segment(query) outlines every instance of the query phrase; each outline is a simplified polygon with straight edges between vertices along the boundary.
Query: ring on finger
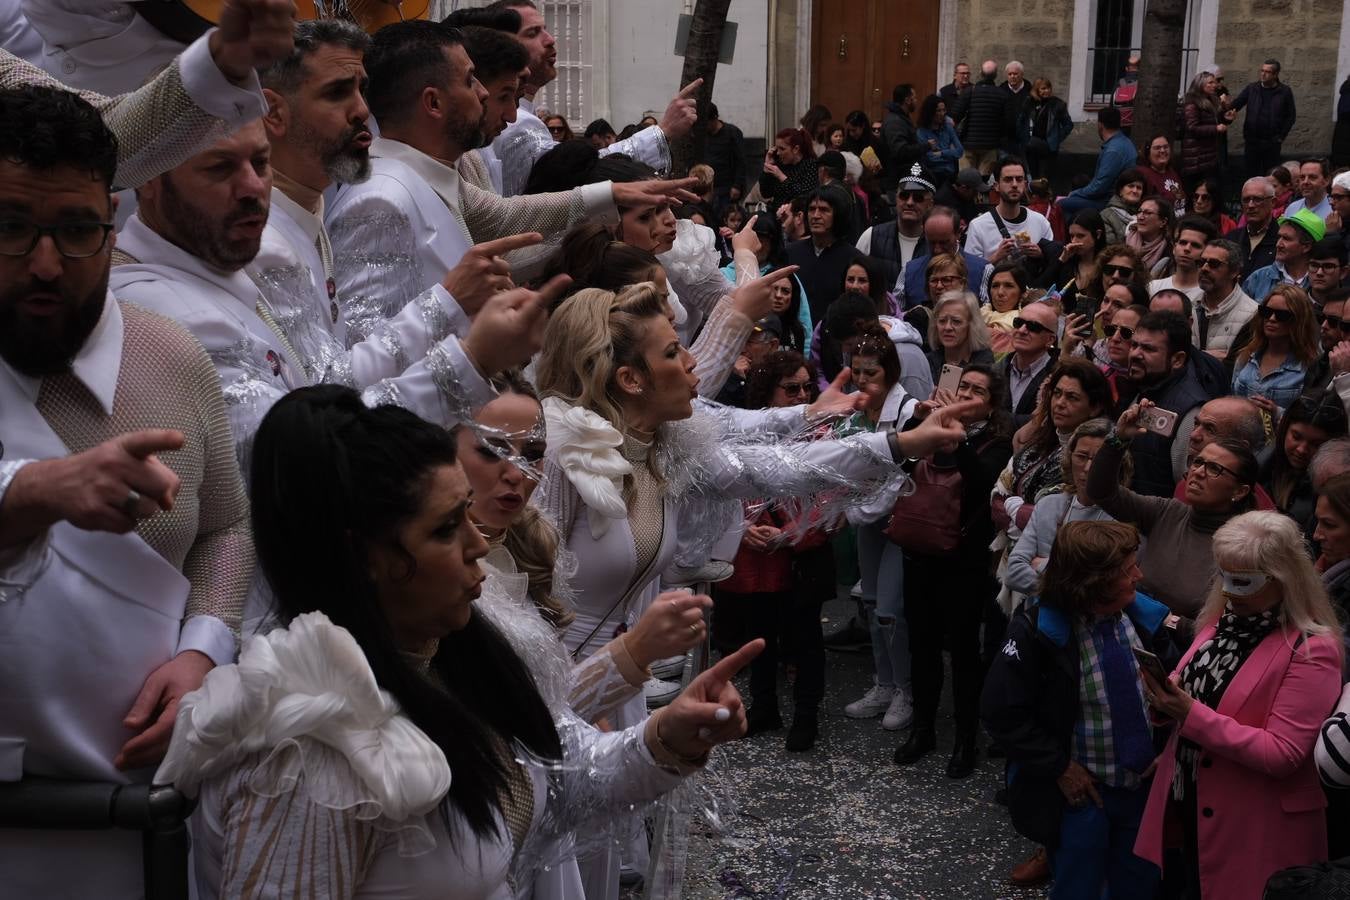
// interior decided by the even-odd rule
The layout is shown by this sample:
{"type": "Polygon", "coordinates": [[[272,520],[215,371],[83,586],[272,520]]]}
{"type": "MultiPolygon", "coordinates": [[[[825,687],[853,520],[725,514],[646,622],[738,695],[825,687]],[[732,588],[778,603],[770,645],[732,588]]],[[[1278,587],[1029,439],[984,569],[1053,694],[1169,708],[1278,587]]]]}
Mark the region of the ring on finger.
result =
{"type": "Polygon", "coordinates": [[[134,489],[128,489],[128,493],[120,505],[120,509],[125,516],[133,520],[139,519],[138,510],[142,495],[134,489]]]}
{"type": "Polygon", "coordinates": [[[696,636],[699,634],[699,629],[697,624],[689,624],[690,632],[696,636]]]}

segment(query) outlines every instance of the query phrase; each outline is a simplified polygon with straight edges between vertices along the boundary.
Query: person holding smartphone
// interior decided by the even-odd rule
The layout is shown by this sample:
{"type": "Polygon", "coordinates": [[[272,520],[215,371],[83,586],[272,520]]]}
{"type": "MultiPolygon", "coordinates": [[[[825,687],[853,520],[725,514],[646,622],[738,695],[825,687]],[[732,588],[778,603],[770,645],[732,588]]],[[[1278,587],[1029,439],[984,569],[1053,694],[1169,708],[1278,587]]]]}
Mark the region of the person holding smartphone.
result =
{"type": "Polygon", "coordinates": [[[1015,829],[1047,847],[1053,873],[1052,900],[1104,896],[1151,900],[1159,880],[1157,867],[1134,856],[1135,837],[1144,814],[1158,744],[1145,706],[1134,647],[1154,652],[1168,667],[1181,655],[1166,607],[1136,589],[1143,576],[1139,563],[1140,533],[1122,522],[1071,521],[1060,527],[1039,583],[1038,599],[1019,608],[986,678],[981,704],[982,724],[1006,752],[1008,807],[1015,829]]]}

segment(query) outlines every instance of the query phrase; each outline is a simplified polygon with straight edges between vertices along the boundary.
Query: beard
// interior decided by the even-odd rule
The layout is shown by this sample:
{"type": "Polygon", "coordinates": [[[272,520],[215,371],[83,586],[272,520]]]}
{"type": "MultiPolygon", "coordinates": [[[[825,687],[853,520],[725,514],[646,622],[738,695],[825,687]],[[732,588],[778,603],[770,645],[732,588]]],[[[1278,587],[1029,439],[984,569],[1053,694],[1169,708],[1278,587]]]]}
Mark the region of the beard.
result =
{"type": "Polygon", "coordinates": [[[161,213],[174,232],[170,240],[208,264],[222,271],[233,272],[241,269],[255,258],[260,248],[261,236],[239,239],[230,239],[229,230],[241,220],[258,216],[267,217],[269,205],[254,198],[243,198],[223,217],[195,206],[175,188],[170,177],[164,176],[161,213]]]}
{"type": "Polygon", "coordinates": [[[102,259],[103,270],[96,284],[85,294],[76,294],[70,287],[59,282],[30,281],[0,294],[0,357],[17,371],[27,376],[39,378],[69,372],[74,359],[98,323],[103,312],[109,278],[109,262],[106,255],[102,259]],[[62,307],[60,314],[50,316],[29,316],[18,308],[19,301],[35,295],[58,296],[62,307]]]}
{"type": "Polygon", "coordinates": [[[484,130],[481,118],[474,120],[452,116],[446,120],[445,131],[446,138],[463,153],[484,146],[484,130]]]}
{"type": "Polygon", "coordinates": [[[348,129],[339,140],[328,146],[319,148],[324,172],[332,183],[355,184],[366,181],[371,176],[371,161],[368,147],[358,147],[353,145],[356,136],[368,130],[365,124],[348,129]]]}

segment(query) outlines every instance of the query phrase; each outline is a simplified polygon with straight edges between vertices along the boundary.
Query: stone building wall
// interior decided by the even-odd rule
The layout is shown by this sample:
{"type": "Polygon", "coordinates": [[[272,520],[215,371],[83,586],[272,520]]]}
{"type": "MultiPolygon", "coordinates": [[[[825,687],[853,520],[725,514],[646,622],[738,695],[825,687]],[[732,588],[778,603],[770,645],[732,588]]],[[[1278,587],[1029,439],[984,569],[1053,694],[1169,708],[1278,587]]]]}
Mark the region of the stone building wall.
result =
{"type": "MultiPolygon", "coordinates": [[[[1343,6],[1339,0],[1222,0],[1215,54],[1217,63],[1224,68],[1227,84],[1235,93],[1256,78],[1263,60],[1273,56],[1281,61],[1283,81],[1293,89],[1298,115],[1296,125],[1284,147],[1287,153],[1329,153],[1337,91],[1336,69],[1343,6]]],[[[1242,149],[1241,126],[1245,113],[1240,113],[1229,144],[1234,151],[1242,149]]]]}

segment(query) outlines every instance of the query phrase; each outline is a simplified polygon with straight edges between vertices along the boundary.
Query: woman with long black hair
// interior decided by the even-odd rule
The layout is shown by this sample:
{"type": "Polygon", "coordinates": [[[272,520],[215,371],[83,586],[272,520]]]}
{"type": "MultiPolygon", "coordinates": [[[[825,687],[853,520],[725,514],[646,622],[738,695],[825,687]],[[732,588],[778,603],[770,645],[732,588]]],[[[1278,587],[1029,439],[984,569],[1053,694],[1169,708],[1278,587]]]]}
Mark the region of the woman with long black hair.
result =
{"type": "Polygon", "coordinates": [[[530,895],[531,865],[543,866],[551,843],[592,816],[607,819],[634,802],[655,798],[701,764],[709,748],[746,730],[739,696],[724,678],[758,651],[754,643],[695,681],[681,698],[639,728],[602,735],[570,714],[550,675],[559,654],[536,651],[557,644],[551,629],[534,611],[483,596],[485,541],[470,519],[471,494],[451,433],[395,406],[367,408],[354,390],[328,385],[294,391],[274,405],[257,432],[252,458],[252,512],[258,556],[284,627],[248,641],[237,665],[213,669],[200,690],[182,699],[171,749],[156,778],[200,799],[193,825],[198,896],[385,897],[443,897],[450,884],[456,897],[496,900],[530,895]]]}

